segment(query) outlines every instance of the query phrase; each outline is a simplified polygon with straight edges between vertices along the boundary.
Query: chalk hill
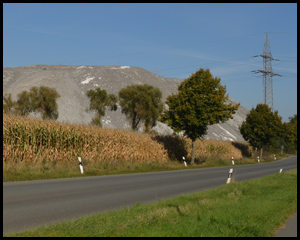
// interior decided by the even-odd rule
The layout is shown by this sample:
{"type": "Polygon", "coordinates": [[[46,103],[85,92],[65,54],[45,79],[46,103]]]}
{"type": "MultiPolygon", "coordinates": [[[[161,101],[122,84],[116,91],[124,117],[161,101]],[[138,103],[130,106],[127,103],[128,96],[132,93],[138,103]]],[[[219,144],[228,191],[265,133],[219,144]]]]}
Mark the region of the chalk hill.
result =
{"type": "MultiPolygon", "coordinates": [[[[24,90],[28,90],[33,86],[39,86],[43,85],[55,88],[61,96],[57,101],[58,105],[59,117],[57,121],[84,124],[90,123],[94,115],[94,112],[85,112],[89,105],[89,100],[86,96],[87,90],[98,88],[104,89],[109,93],[118,94],[119,90],[129,85],[136,84],[148,84],[157,87],[163,92],[163,101],[172,93],[177,93],[177,87],[184,79],[168,78],[161,77],[144,69],[138,67],[120,66],[77,66],[55,65],[34,65],[29,66],[10,68],[3,68],[3,93],[12,93],[13,100],[16,100],[19,93],[24,90]]],[[[244,141],[238,129],[250,111],[241,105],[240,106],[233,119],[228,120],[226,123],[218,124],[209,127],[206,138],[212,139],[236,141],[244,141]]],[[[107,110],[105,115],[102,119],[102,127],[111,128],[130,129],[130,124],[122,113],[118,105],[118,111],[113,111],[107,110]]],[[[154,130],[162,134],[172,133],[171,129],[163,123],[158,122],[154,130]]],[[[230,98],[231,102],[236,103],[236,101],[230,98]]]]}

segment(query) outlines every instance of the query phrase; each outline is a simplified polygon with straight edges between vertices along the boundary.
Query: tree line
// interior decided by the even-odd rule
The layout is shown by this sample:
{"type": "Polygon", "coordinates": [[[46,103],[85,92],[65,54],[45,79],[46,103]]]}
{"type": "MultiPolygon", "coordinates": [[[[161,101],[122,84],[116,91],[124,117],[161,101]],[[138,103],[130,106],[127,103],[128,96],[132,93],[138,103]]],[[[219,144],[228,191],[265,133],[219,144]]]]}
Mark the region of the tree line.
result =
{"type": "MultiPolygon", "coordinates": [[[[226,93],[226,86],[221,85],[221,79],[213,76],[208,69],[200,69],[181,83],[178,87],[178,92],[167,97],[165,109],[162,100],[162,94],[160,89],[147,84],[141,85],[132,85],[120,90],[118,95],[111,94],[107,94],[106,90],[98,88],[88,90],[86,94],[90,101],[90,105],[88,110],[95,110],[96,114],[91,123],[96,125],[101,126],[101,117],[104,116],[107,108],[112,111],[116,111],[118,101],[122,112],[130,122],[132,130],[137,130],[139,126],[143,124],[145,132],[149,132],[152,127],[159,121],[164,122],[176,132],[183,132],[183,134],[192,140],[192,158],[191,163],[194,163],[195,144],[196,139],[202,139],[206,135],[208,126],[218,123],[224,122],[233,117],[240,104],[233,105],[227,101],[229,97],[226,93]]],[[[258,104],[256,108],[251,109],[245,120],[240,127],[240,131],[245,140],[249,142],[254,148],[260,148],[262,153],[262,149],[267,147],[272,148],[277,148],[282,146],[293,151],[297,148],[297,114],[290,118],[290,123],[282,123],[282,118],[279,116],[277,111],[273,112],[266,104],[258,104]]],[[[59,93],[53,88],[43,86],[39,87],[32,87],[29,92],[24,91],[19,94],[17,101],[13,101],[10,94],[3,95],[3,112],[8,114],[12,112],[26,117],[30,112],[40,112],[43,119],[58,119],[58,113],[56,99],[60,97],[59,93]]]]}
{"type": "Polygon", "coordinates": [[[253,148],[260,149],[260,158],[262,158],[263,149],[270,149],[274,150],[284,148],[286,152],[295,152],[297,148],[297,113],[293,117],[289,117],[289,123],[282,123],[282,117],[278,115],[278,111],[272,111],[270,107],[266,104],[258,104],[256,107],[251,109],[249,114],[246,116],[246,120],[242,124],[239,129],[241,133],[245,140],[249,142],[253,148]]]}
{"type": "Polygon", "coordinates": [[[22,91],[18,96],[17,101],[13,101],[12,98],[11,93],[7,94],[4,94],[3,99],[3,113],[11,113],[23,116],[28,116],[31,112],[41,113],[43,120],[50,119],[57,119],[59,114],[57,107],[56,99],[60,97],[60,95],[55,88],[51,88],[44,86],[39,87],[32,87],[29,92],[27,91],[22,91]]]}

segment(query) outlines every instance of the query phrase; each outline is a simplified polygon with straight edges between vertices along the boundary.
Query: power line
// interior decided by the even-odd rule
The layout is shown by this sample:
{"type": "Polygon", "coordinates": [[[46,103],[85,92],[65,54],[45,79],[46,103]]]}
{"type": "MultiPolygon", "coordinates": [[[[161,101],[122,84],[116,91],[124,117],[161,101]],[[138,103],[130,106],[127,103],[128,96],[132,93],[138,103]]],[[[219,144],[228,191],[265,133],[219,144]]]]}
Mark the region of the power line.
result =
{"type": "Polygon", "coordinates": [[[68,60],[68,62],[74,62],[92,60],[102,59],[111,58],[122,57],[126,56],[142,54],[154,52],[159,52],[172,49],[178,49],[183,47],[187,47],[197,45],[207,44],[217,42],[221,42],[229,40],[247,37],[257,36],[263,34],[261,33],[257,33],[253,34],[245,35],[240,36],[224,38],[214,40],[206,41],[199,42],[195,43],[184,44],[180,45],[156,49],[140,51],[131,53],[118,54],[114,55],[98,57],[94,58],[84,59],[68,60]]]}

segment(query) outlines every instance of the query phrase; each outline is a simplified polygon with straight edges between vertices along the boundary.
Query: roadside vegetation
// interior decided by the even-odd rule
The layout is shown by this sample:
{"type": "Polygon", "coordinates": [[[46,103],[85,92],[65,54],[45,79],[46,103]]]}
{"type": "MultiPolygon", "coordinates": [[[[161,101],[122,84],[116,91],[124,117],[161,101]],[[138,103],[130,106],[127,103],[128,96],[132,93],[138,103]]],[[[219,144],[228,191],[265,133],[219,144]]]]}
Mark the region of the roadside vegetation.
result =
{"type": "Polygon", "coordinates": [[[178,88],[178,93],[170,95],[167,99],[166,104],[170,107],[162,113],[161,120],[164,122],[177,132],[181,132],[192,141],[192,153],[191,164],[195,163],[195,141],[198,139],[202,139],[206,134],[209,125],[225,122],[229,119],[233,118],[233,115],[238,108],[240,104],[233,105],[225,102],[230,98],[226,94],[226,86],[220,84],[221,79],[212,75],[209,69],[199,69],[199,70],[181,83],[178,88]]]}
{"type": "MultiPolygon", "coordinates": [[[[126,173],[186,169],[182,157],[186,159],[189,168],[228,166],[232,164],[232,156],[236,165],[240,164],[257,163],[257,152],[253,151],[251,146],[245,142],[237,142],[197,139],[195,143],[195,164],[190,165],[192,148],[192,141],[188,138],[176,136],[161,136],[150,133],[143,133],[114,129],[107,129],[92,125],[82,125],[62,123],[51,120],[42,120],[33,118],[3,114],[3,182],[45,179],[103,175],[126,173]],[[82,159],[84,174],[80,174],[78,156],[82,159]]],[[[263,161],[273,161],[275,153],[277,161],[281,156],[280,149],[276,152],[265,151],[263,161]]]]}
{"type": "Polygon", "coordinates": [[[200,69],[178,86],[178,93],[168,96],[166,103],[169,108],[163,108],[162,94],[159,89],[149,85],[132,85],[120,90],[118,96],[111,94],[107,94],[106,90],[98,88],[89,90],[86,94],[90,101],[89,110],[94,110],[96,114],[90,125],[83,125],[60,123],[55,121],[58,117],[58,107],[56,101],[60,96],[56,89],[43,86],[30,88],[30,91],[22,91],[18,96],[17,101],[13,101],[11,94],[3,94],[3,181],[14,181],[112,174],[181,169],[186,167],[183,163],[183,157],[191,168],[224,166],[231,165],[233,157],[235,164],[244,164],[256,162],[260,151],[260,161],[268,161],[278,159],[285,153],[295,154],[297,150],[297,115],[292,116],[289,123],[282,123],[282,118],[265,104],[258,104],[256,108],[251,110],[240,127],[240,131],[247,142],[236,142],[208,140],[203,139],[209,125],[226,121],[231,118],[240,104],[232,105],[227,102],[226,86],[220,84],[221,79],[212,75],[209,70],[200,69]],[[132,127],[132,131],[101,128],[101,117],[105,115],[107,107],[112,111],[116,110],[118,101],[122,112],[126,116],[132,127]],[[173,136],[158,136],[150,130],[158,120],[165,122],[176,132],[173,136]],[[83,160],[84,174],[78,174],[78,157],[83,160]],[[42,120],[29,117],[31,113],[40,115],[42,120]],[[144,129],[145,133],[135,132],[140,128],[144,129]],[[185,137],[178,135],[183,133],[185,137]]]}
{"type": "Polygon", "coordinates": [[[284,224],[288,217],[297,211],[297,168],[288,172],[278,173],[262,178],[240,182],[235,182],[212,189],[192,194],[184,195],[174,198],[146,205],[136,204],[132,207],[125,208],[120,210],[100,213],[70,221],[55,224],[47,226],[12,234],[4,234],[4,237],[8,236],[25,237],[271,237],[275,236],[277,229],[284,224]]]}
{"type": "Polygon", "coordinates": [[[263,149],[280,149],[278,148],[286,149],[286,151],[295,151],[297,148],[297,113],[293,117],[289,117],[290,122],[286,123],[282,123],[282,117],[278,115],[278,111],[273,111],[268,105],[264,104],[258,104],[255,109],[253,107],[250,111],[245,120],[240,127],[240,131],[243,136],[245,140],[249,141],[249,142],[253,148],[260,148],[260,157],[262,160],[263,149]]]}

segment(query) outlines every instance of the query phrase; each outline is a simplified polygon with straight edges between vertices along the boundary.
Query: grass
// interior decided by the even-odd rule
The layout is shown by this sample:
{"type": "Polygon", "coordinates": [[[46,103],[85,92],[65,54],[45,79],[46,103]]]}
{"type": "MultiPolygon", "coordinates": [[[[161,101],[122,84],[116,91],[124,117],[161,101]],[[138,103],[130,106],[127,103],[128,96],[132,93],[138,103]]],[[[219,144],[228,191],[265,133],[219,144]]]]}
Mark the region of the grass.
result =
{"type": "Polygon", "coordinates": [[[186,168],[181,163],[171,161],[167,163],[148,161],[142,163],[136,162],[116,161],[118,160],[102,161],[96,163],[92,161],[83,160],[83,167],[84,173],[81,174],[78,161],[74,160],[73,162],[62,162],[44,161],[36,163],[22,162],[24,163],[13,163],[9,162],[3,164],[3,182],[27,181],[34,180],[56,179],[63,178],[83,177],[90,176],[98,176],[120,174],[127,174],[141,172],[149,172],[173,170],[178,170],[186,168]]]}
{"type": "Polygon", "coordinates": [[[256,237],[270,237],[274,236],[275,232],[286,220],[289,216],[297,211],[297,169],[286,172],[274,174],[263,178],[240,182],[236,182],[193,194],[184,195],[171,199],[145,205],[137,204],[131,208],[126,208],[116,211],[95,214],[91,216],[25,231],[3,236],[32,237],[46,236],[57,237],[151,237],[256,237]]]}
{"type": "MultiPolygon", "coordinates": [[[[165,162],[155,161],[147,160],[149,161],[140,162],[132,161],[132,162],[117,160],[105,160],[97,162],[90,160],[82,159],[83,164],[84,174],[81,174],[77,158],[72,161],[52,161],[44,159],[42,162],[31,162],[27,161],[17,162],[3,162],[3,182],[27,181],[34,180],[54,179],[93,176],[97,176],[121,174],[126,174],[144,172],[149,172],[166,171],[186,169],[225,166],[232,166],[231,159],[225,159],[214,157],[213,157],[202,160],[206,162],[185,166],[183,162],[169,160],[165,162]]],[[[241,159],[235,160],[235,166],[239,165],[252,164],[257,163],[256,158],[245,158],[241,159]]],[[[273,161],[273,158],[263,160],[263,162],[268,162],[273,161]]],[[[278,161],[282,157],[277,157],[278,161]]],[[[283,156],[287,158],[287,155],[283,156]]]]}
{"type": "MultiPolygon", "coordinates": [[[[80,172],[78,159],[75,158],[73,161],[53,161],[45,159],[40,162],[21,161],[17,162],[13,162],[7,161],[3,162],[3,182],[27,181],[32,180],[54,179],[93,176],[98,176],[120,174],[126,174],[142,172],[146,172],[167,171],[185,169],[225,166],[232,166],[231,159],[226,159],[215,156],[209,157],[202,157],[202,163],[192,165],[188,164],[186,168],[183,162],[171,160],[162,162],[160,161],[152,161],[150,160],[141,162],[133,161],[132,162],[112,159],[113,160],[104,160],[96,162],[88,159],[82,159],[84,174],[80,172]]],[[[235,159],[235,166],[239,165],[252,164],[257,163],[255,156],[251,158],[235,159]]],[[[275,160],[271,157],[263,160],[262,162],[269,162],[275,160]]],[[[278,156],[276,160],[289,156],[285,154],[284,156],[278,156]]]]}

